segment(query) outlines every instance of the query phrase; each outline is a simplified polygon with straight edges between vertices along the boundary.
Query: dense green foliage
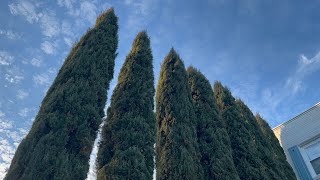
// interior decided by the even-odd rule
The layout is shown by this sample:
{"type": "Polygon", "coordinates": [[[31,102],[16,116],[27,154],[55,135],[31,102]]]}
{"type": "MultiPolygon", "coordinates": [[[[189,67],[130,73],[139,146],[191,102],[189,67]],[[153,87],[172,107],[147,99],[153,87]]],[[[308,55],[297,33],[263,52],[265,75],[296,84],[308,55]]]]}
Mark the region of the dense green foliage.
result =
{"type": "Polygon", "coordinates": [[[259,126],[262,131],[264,140],[268,143],[264,145],[265,149],[268,149],[268,155],[269,155],[271,159],[270,160],[274,163],[269,167],[271,168],[278,174],[279,178],[284,180],[286,179],[290,180],[292,179],[296,179],[295,175],[291,167],[287,161],[283,150],[279,142],[268,123],[258,114],[256,114],[256,120],[259,126]]]}
{"type": "Polygon", "coordinates": [[[215,102],[214,94],[212,89],[210,83],[202,73],[192,67],[189,67],[187,71],[189,76],[189,85],[191,89],[192,96],[192,100],[193,100],[197,123],[197,134],[199,147],[201,155],[201,164],[204,171],[204,179],[228,180],[230,179],[234,180],[239,179],[238,175],[233,162],[230,140],[224,124],[219,116],[217,108],[215,102]]]}
{"type": "Polygon", "coordinates": [[[194,180],[197,179],[203,179],[203,171],[200,162],[200,155],[197,140],[195,115],[192,102],[191,93],[188,83],[188,76],[182,61],[174,49],[171,49],[169,53],[166,57],[161,67],[160,77],[158,83],[156,98],[157,139],[156,152],[157,180],[168,179],[168,180],[187,179],[194,180]]]}
{"type": "Polygon", "coordinates": [[[108,109],[106,122],[102,132],[102,140],[98,154],[97,162],[98,166],[98,179],[152,179],[154,164],[153,160],[154,154],[155,132],[155,116],[153,111],[154,107],[153,97],[155,92],[154,88],[153,59],[149,39],[146,32],[140,32],[134,40],[131,51],[128,55],[122,68],[119,76],[118,83],[112,95],[110,108],[108,109]]]}
{"type": "Polygon", "coordinates": [[[231,142],[232,151],[234,163],[241,179],[295,179],[291,172],[287,175],[282,172],[287,171],[287,167],[281,166],[277,166],[278,162],[272,157],[282,155],[270,150],[270,145],[274,143],[269,141],[266,139],[262,129],[260,128],[256,119],[249,108],[240,100],[235,100],[228,88],[222,86],[220,82],[216,82],[214,86],[214,91],[218,107],[223,119],[227,125],[228,132],[231,142]]]}
{"type": "Polygon", "coordinates": [[[246,117],[242,115],[241,109],[235,100],[228,88],[222,86],[221,82],[215,82],[214,87],[214,92],[218,108],[219,108],[222,117],[226,124],[227,130],[230,138],[232,150],[233,160],[237,170],[240,179],[265,179],[266,177],[265,173],[266,171],[264,164],[260,158],[260,154],[258,150],[257,143],[254,135],[251,131],[252,129],[251,124],[246,117]]]}
{"type": "Polygon", "coordinates": [[[105,115],[103,110],[107,97],[107,91],[109,87],[109,83],[113,76],[114,63],[118,42],[118,30],[117,19],[112,8],[98,17],[95,27],[86,33],[72,50],[60,70],[57,76],[42,102],[41,106],[30,131],[20,144],[17,150],[5,179],[9,180],[24,179],[85,179],[89,168],[88,161],[101,119],[105,115]]]}

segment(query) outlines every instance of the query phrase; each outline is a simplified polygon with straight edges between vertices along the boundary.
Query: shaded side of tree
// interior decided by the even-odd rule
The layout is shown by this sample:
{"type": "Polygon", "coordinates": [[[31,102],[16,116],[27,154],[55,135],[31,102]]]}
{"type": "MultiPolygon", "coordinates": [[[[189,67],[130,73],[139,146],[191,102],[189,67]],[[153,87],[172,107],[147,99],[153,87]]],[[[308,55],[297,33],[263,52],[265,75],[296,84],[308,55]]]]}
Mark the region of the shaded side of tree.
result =
{"type": "Polygon", "coordinates": [[[266,168],[262,160],[261,160],[254,134],[251,131],[250,124],[248,120],[242,113],[241,109],[235,100],[228,88],[223,86],[220,82],[215,82],[214,87],[214,92],[217,104],[219,110],[223,120],[226,124],[227,131],[230,138],[232,150],[233,161],[236,167],[240,179],[266,179],[266,168]]]}
{"type": "Polygon", "coordinates": [[[195,112],[197,123],[197,134],[199,147],[201,155],[201,164],[204,171],[204,179],[228,180],[231,179],[235,180],[239,178],[233,162],[230,140],[224,124],[219,115],[217,107],[215,101],[214,94],[209,81],[207,79],[201,72],[190,66],[187,70],[189,79],[188,81],[191,89],[192,96],[195,112]]]}
{"type": "Polygon", "coordinates": [[[263,134],[263,137],[266,141],[265,147],[268,148],[268,155],[271,163],[268,163],[270,168],[275,172],[276,172],[279,178],[282,179],[292,180],[296,178],[295,174],[292,168],[289,164],[287,160],[284,152],[279,142],[268,123],[258,114],[256,114],[255,118],[263,134]]]}

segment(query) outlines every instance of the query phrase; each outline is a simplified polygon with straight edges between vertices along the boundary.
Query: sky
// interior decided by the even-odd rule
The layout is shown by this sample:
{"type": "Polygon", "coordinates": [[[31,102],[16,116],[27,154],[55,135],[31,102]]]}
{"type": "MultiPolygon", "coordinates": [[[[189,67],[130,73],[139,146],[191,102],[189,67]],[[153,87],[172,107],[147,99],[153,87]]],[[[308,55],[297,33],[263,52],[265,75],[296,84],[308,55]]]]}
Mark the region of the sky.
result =
{"type": "Polygon", "coordinates": [[[320,36],[316,35],[320,32],[320,1],[276,0],[261,1],[251,0],[187,0],[124,0],[120,1],[114,0],[105,1],[101,0],[46,0],[42,1],[32,0],[2,0],[0,4],[0,179],[2,179],[20,141],[27,134],[38,111],[42,100],[71,48],[94,23],[97,16],[111,6],[115,8],[116,14],[119,18],[119,45],[115,71],[115,77],[111,84],[110,96],[116,84],[117,76],[126,56],[129,52],[134,38],[139,31],[146,30],[150,36],[154,60],[154,67],[155,79],[158,80],[161,63],[171,47],[174,47],[187,66],[191,65],[199,69],[213,84],[215,80],[219,80],[230,89],[234,96],[243,100],[254,113],[258,112],[274,127],[294,117],[320,101],[320,93],[317,93],[320,86],[317,76],[320,71],[320,36]]]}

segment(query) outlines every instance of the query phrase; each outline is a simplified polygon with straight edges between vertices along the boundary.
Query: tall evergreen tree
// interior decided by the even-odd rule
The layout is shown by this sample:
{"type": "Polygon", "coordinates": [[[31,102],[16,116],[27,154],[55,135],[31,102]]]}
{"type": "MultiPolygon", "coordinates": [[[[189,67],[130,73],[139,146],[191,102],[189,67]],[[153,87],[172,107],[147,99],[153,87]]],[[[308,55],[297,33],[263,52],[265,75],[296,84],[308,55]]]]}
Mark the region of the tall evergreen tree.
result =
{"type": "Polygon", "coordinates": [[[295,175],[291,167],[287,161],[286,157],[282,148],[279,142],[268,123],[258,114],[256,114],[256,120],[263,134],[266,141],[267,141],[267,145],[266,143],[264,147],[269,149],[269,155],[271,156],[271,160],[275,163],[270,167],[278,174],[279,178],[285,180],[285,179],[290,180],[296,179],[295,175]]]}
{"type": "Polygon", "coordinates": [[[5,179],[10,180],[22,179],[26,180],[31,179],[85,179],[89,168],[88,161],[101,119],[105,115],[103,110],[107,97],[107,91],[109,87],[109,82],[113,78],[114,64],[118,42],[118,31],[117,18],[114,13],[114,9],[109,9],[98,17],[94,28],[90,29],[72,49],[65,62],[61,68],[57,76],[42,102],[41,106],[30,131],[20,144],[17,150],[5,179]]]}
{"type": "Polygon", "coordinates": [[[183,63],[179,56],[173,48],[165,58],[161,68],[160,76],[157,89],[156,98],[157,139],[156,152],[157,180],[167,179],[167,180],[186,179],[203,179],[203,172],[200,163],[200,155],[197,142],[195,114],[193,108],[190,89],[188,85],[188,77],[183,63]]]}
{"type": "Polygon", "coordinates": [[[108,110],[106,124],[103,128],[102,136],[102,140],[98,154],[97,162],[98,166],[98,179],[152,179],[154,164],[153,160],[154,154],[155,132],[155,116],[153,111],[154,107],[154,88],[153,59],[151,50],[149,37],[145,31],[138,33],[133,43],[131,52],[127,56],[118,78],[118,83],[112,95],[110,108],[108,110]]]}
{"type": "Polygon", "coordinates": [[[233,162],[230,140],[224,124],[221,119],[218,112],[215,102],[214,94],[210,84],[206,77],[200,72],[193,67],[189,67],[187,71],[189,76],[189,85],[191,89],[192,98],[194,105],[195,112],[197,119],[197,134],[199,147],[201,154],[201,164],[204,171],[204,179],[217,180],[230,180],[230,179],[234,180],[239,179],[238,175],[233,162]]]}
{"type": "Polygon", "coordinates": [[[242,100],[238,99],[237,98],[236,103],[240,109],[240,113],[245,123],[244,125],[248,130],[253,138],[253,142],[257,150],[257,155],[261,160],[261,165],[260,167],[262,175],[265,179],[281,179],[277,172],[278,170],[275,168],[276,162],[272,160],[272,156],[269,146],[268,148],[268,143],[264,137],[262,132],[258,125],[258,124],[252,112],[249,108],[242,100]]]}
{"type": "Polygon", "coordinates": [[[230,139],[231,143],[233,160],[237,170],[240,179],[268,179],[266,172],[267,170],[261,158],[259,150],[258,150],[256,138],[252,132],[251,124],[242,112],[242,110],[236,102],[234,98],[228,88],[224,87],[220,82],[215,82],[214,87],[214,92],[217,104],[222,117],[226,124],[227,129],[230,139]]]}

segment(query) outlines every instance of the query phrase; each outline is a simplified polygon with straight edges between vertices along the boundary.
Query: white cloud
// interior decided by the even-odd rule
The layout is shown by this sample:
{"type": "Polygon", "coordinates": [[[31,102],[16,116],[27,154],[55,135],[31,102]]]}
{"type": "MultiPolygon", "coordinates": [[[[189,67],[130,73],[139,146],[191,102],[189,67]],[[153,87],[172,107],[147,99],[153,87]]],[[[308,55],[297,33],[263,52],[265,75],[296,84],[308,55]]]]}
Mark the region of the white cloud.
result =
{"type": "Polygon", "coordinates": [[[51,67],[48,69],[48,73],[52,74],[50,75],[55,75],[57,73],[57,69],[53,67],[51,67]]]}
{"type": "Polygon", "coordinates": [[[292,75],[287,78],[285,86],[292,94],[295,94],[305,89],[306,87],[307,86],[303,83],[305,78],[320,69],[320,52],[318,52],[315,56],[309,59],[303,54],[301,55],[298,61],[298,66],[296,70],[292,75]]]}
{"type": "Polygon", "coordinates": [[[21,0],[14,3],[9,4],[9,8],[12,15],[18,15],[24,17],[28,22],[32,24],[35,23],[39,24],[42,31],[42,34],[46,36],[47,37],[52,37],[57,36],[60,32],[60,23],[58,19],[56,18],[55,13],[47,8],[42,10],[34,3],[27,0],[21,0]]]}
{"type": "Polygon", "coordinates": [[[14,57],[9,54],[10,53],[4,51],[0,51],[0,65],[9,65],[13,63],[14,59],[14,57]]]}
{"type": "Polygon", "coordinates": [[[299,65],[296,73],[302,73],[302,76],[305,76],[310,74],[320,69],[320,52],[318,52],[315,56],[309,59],[303,54],[300,57],[299,61],[299,65]]]}
{"type": "Polygon", "coordinates": [[[33,76],[33,80],[36,85],[48,85],[50,82],[49,75],[45,73],[41,74],[40,74],[33,76]]]}
{"type": "Polygon", "coordinates": [[[13,125],[12,121],[10,121],[3,118],[5,117],[0,117],[0,179],[3,179],[9,167],[17,147],[23,138],[25,137],[27,130],[20,128],[16,129],[13,125]]]}
{"type": "Polygon", "coordinates": [[[60,32],[60,25],[58,20],[55,16],[55,14],[51,12],[52,13],[44,12],[46,13],[42,13],[42,15],[40,19],[40,26],[42,30],[43,35],[47,36],[48,37],[52,37],[57,36],[60,32]]]}
{"type": "Polygon", "coordinates": [[[261,94],[261,102],[256,102],[255,105],[256,109],[260,109],[258,110],[264,112],[264,114],[269,114],[272,118],[274,125],[277,125],[285,120],[290,117],[284,117],[284,111],[287,111],[287,115],[291,113],[293,107],[289,107],[289,109],[286,109],[287,105],[282,106],[282,113],[279,113],[279,107],[290,102],[294,99],[302,92],[307,89],[307,84],[305,83],[305,79],[320,70],[320,52],[313,57],[309,59],[305,55],[301,55],[299,59],[298,58],[298,63],[297,67],[282,83],[276,84],[269,88],[264,89],[261,94]]]}
{"type": "Polygon", "coordinates": [[[134,0],[136,1],[130,0],[126,0],[125,2],[124,0],[124,5],[128,6],[129,11],[127,17],[126,28],[131,31],[129,32],[136,33],[142,29],[145,29],[150,21],[154,18],[153,12],[158,5],[159,0],[134,0]]]}
{"type": "Polygon", "coordinates": [[[31,62],[31,66],[32,65],[36,67],[40,67],[42,64],[42,60],[36,58],[32,58],[31,62]]]}
{"type": "Polygon", "coordinates": [[[45,42],[41,43],[41,49],[47,54],[54,54],[56,50],[56,44],[52,42],[47,41],[43,41],[45,42]]]}
{"type": "Polygon", "coordinates": [[[73,40],[71,38],[65,37],[64,36],[64,41],[70,48],[73,44],[73,40]]]}
{"type": "Polygon", "coordinates": [[[13,67],[9,69],[8,68],[5,74],[5,80],[9,82],[10,83],[16,84],[20,83],[20,81],[24,79],[24,77],[21,71],[18,67],[14,66],[16,67],[13,67]]]}
{"type": "Polygon", "coordinates": [[[61,32],[66,35],[70,36],[74,36],[74,32],[72,30],[71,24],[67,21],[63,21],[61,27],[61,32]]]}
{"type": "Polygon", "coordinates": [[[20,110],[18,114],[22,117],[27,117],[29,112],[30,112],[30,109],[28,108],[24,108],[20,110]]]}
{"type": "Polygon", "coordinates": [[[21,35],[11,30],[4,30],[0,29],[0,35],[2,35],[8,38],[9,39],[17,39],[21,38],[21,35]]]}
{"type": "Polygon", "coordinates": [[[20,15],[22,16],[30,23],[38,22],[40,14],[39,12],[39,15],[36,11],[36,7],[30,2],[26,0],[20,0],[22,1],[17,1],[19,2],[9,4],[9,7],[11,14],[16,15],[20,15]]]}
{"type": "Polygon", "coordinates": [[[4,114],[1,110],[0,112],[0,118],[5,116],[5,112],[4,114]]]}
{"type": "Polygon", "coordinates": [[[21,89],[19,90],[18,91],[16,97],[20,100],[22,100],[29,96],[29,93],[21,89]]]}
{"type": "Polygon", "coordinates": [[[7,121],[2,118],[0,120],[1,120],[0,123],[0,129],[9,129],[13,127],[13,126],[12,122],[7,121]]]}
{"type": "MultiPolygon", "coordinates": [[[[68,14],[72,16],[73,17],[80,18],[83,20],[85,20],[93,24],[95,22],[97,14],[97,10],[98,10],[96,1],[84,1],[80,2],[80,4],[73,0],[58,0],[58,4],[59,6],[67,8],[68,12],[68,14]]],[[[83,23],[85,22],[80,22],[83,23]]]]}
{"type": "Polygon", "coordinates": [[[93,24],[95,22],[97,14],[96,15],[97,7],[92,2],[88,1],[83,1],[85,2],[81,2],[80,9],[81,16],[85,19],[86,19],[93,24]]]}
{"type": "Polygon", "coordinates": [[[72,9],[74,5],[74,3],[77,1],[73,0],[58,0],[58,5],[62,7],[67,7],[65,8],[72,9]]]}

